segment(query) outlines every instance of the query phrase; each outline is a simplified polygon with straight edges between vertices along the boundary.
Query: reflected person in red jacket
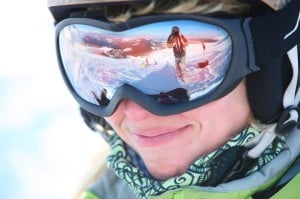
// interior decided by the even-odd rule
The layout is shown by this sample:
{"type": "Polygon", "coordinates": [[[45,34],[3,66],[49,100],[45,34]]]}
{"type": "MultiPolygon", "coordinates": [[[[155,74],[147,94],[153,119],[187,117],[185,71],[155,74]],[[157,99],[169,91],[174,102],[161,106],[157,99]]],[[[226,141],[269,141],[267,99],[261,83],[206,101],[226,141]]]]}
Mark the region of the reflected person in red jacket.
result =
{"type": "Polygon", "coordinates": [[[188,41],[187,40],[181,33],[179,27],[175,26],[173,26],[172,29],[172,31],[168,38],[167,43],[167,45],[169,48],[173,48],[173,50],[175,58],[176,72],[176,76],[182,80],[184,83],[184,79],[186,72],[185,62],[186,52],[186,46],[188,45],[188,41]]]}

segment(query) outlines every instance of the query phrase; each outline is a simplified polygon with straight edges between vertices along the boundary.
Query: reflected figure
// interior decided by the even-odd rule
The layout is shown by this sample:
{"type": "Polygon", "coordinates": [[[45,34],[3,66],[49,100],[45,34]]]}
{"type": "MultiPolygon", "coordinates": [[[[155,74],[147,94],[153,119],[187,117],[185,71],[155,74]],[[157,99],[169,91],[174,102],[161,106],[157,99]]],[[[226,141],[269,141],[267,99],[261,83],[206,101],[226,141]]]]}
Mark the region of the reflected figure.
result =
{"type": "Polygon", "coordinates": [[[178,26],[173,26],[172,29],[172,31],[168,38],[167,43],[167,45],[169,48],[173,48],[173,52],[175,57],[176,73],[176,76],[182,80],[184,83],[184,79],[186,72],[185,60],[186,56],[186,47],[188,44],[188,42],[186,38],[182,35],[178,26]]]}
{"type": "Polygon", "coordinates": [[[99,97],[94,93],[96,92],[91,91],[93,95],[98,103],[100,105],[105,106],[103,105],[108,105],[110,101],[107,97],[107,90],[104,88],[101,93],[100,100],[99,97]]]}
{"type": "Polygon", "coordinates": [[[182,88],[177,88],[168,92],[160,92],[157,96],[158,101],[165,104],[175,104],[181,102],[188,101],[189,99],[189,97],[186,89],[182,88]]]}

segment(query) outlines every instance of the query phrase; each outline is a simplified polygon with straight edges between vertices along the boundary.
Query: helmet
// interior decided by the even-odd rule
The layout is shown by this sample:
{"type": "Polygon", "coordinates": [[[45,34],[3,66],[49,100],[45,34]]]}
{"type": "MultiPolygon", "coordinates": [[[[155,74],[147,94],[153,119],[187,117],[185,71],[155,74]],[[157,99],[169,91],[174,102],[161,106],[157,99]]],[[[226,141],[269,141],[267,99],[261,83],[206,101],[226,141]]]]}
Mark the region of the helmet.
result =
{"type": "MultiPolygon", "coordinates": [[[[97,4],[106,5],[118,5],[131,3],[144,2],[151,2],[151,0],[47,0],[47,4],[50,11],[54,17],[56,21],[59,21],[64,18],[69,17],[65,15],[67,14],[65,13],[70,13],[71,10],[78,10],[82,8],[85,8],[90,7],[97,4]]],[[[256,6],[261,7],[264,5],[266,5],[275,10],[278,10],[284,7],[290,0],[243,0],[246,2],[250,4],[252,4],[256,6]]]]}
{"type": "MultiPolygon", "coordinates": [[[[116,3],[127,2],[140,1],[142,0],[49,0],[47,1],[48,7],[59,6],[78,5],[90,4],[101,3],[116,3]]],[[[274,9],[275,10],[277,10],[285,6],[289,1],[290,0],[260,0],[263,2],[274,9]]],[[[142,1],[147,1],[148,0],[144,0],[142,1]]]]}
{"type": "MultiPolygon", "coordinates": [[[[299,41],[299,27],[298,29],[300,15],[299,10],[299,4],[298,0],[244,0],[245,2],[260,7],[264,7],[263,11],[267,11],[270,12],[269,18],[272,19],[273,10],[277,11],[288,6],[290,2],[296,4],[295,20],[285,21],[288,25],[286,25],[286,32],[291,31],[292,33],[297,32],[295,39],[287,45],[289,49],[285,49],[284,43],[281,49],[274,53],[279,55],[275,58],[271,56],[269,60],[265,60],[259,65],[260,69],[259,71],[246,76],[247,88],[248,96],[250,105],[253,112],[254,116],[264,123],[273,123],[279,120],[283,112],[287,109],[290,111],[290,109],[298,111],[298,104],[300,100],[300,96],[295,96],[299,84],[298,77],[298,63],[299,51],[295,50],[291,51],[288,55],[287,52],[292,48],[289,46],[296,46],[299,41]]],[[[48,0],[48,6],[56,22],[69,17],[68,14],[75,11],[90,7],[97,4],[106,5],[116,5],[140,2],[151,2],[148,0],[48,0]]],[[[260,53],[265,55],[269,53],[266,49],[255,49],[260,53]]],[[[266,35],[262,38],[267,38],[272,35],[266,35]]],[[[260,25],[265,25],[263,20],[260,25]]],[[[273,25],[278,22],[274,22],[270,25],[273,25]]],[[[179,27],[174,27],[173,30],[177,28],[179,27]]],[[[275,36],[277,33],[273,32],[275,36]]],[[[280,34],[284,34],[281,31],[280,34]]],[[[270,22],[271,20],[266,21],[270,22]]]]}

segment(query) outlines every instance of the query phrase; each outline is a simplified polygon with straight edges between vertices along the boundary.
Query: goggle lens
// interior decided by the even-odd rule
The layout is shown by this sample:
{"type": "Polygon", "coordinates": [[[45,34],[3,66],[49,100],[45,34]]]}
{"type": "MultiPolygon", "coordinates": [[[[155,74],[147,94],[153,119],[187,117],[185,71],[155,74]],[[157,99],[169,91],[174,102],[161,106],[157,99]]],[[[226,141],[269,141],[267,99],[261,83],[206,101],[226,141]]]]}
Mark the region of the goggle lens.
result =
{"type": "Polygon", "coordinates": [[[104,106],[107,105],[119,88],[126,84],[135,88],[147,95],[155,95],[160,103],[175,103],[198,99],[214,91],[222,83],[230,64],[232,53],[232,42],[228,33],[218,26],[204,22],[189,20],[174,20],[162,22],[152,23],[123,31],[117,32],[107,30],[89,25],[77,24],[66,25],[59,33],[59,51],[63,68],[73,88],[81,98],[91,103],[104,106]]]}

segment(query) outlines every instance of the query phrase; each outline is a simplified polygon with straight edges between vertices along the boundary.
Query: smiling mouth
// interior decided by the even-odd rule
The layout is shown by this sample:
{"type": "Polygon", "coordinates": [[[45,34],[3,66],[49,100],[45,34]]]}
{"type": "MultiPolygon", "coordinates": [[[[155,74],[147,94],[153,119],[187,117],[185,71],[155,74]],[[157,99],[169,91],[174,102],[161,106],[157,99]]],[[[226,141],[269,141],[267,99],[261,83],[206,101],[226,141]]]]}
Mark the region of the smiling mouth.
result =
{"type": "Polygon", "coordinates": [[[178,128],[178,129],[154,131],[147,131],[138,133],[134,133],[133,136],[137,144],[144,147],[153,147],[165,144],[177,138],[180,138],[182,134],[184,134],[187,130],[189,126],[183,126],[185,127],[178,128]]]}

